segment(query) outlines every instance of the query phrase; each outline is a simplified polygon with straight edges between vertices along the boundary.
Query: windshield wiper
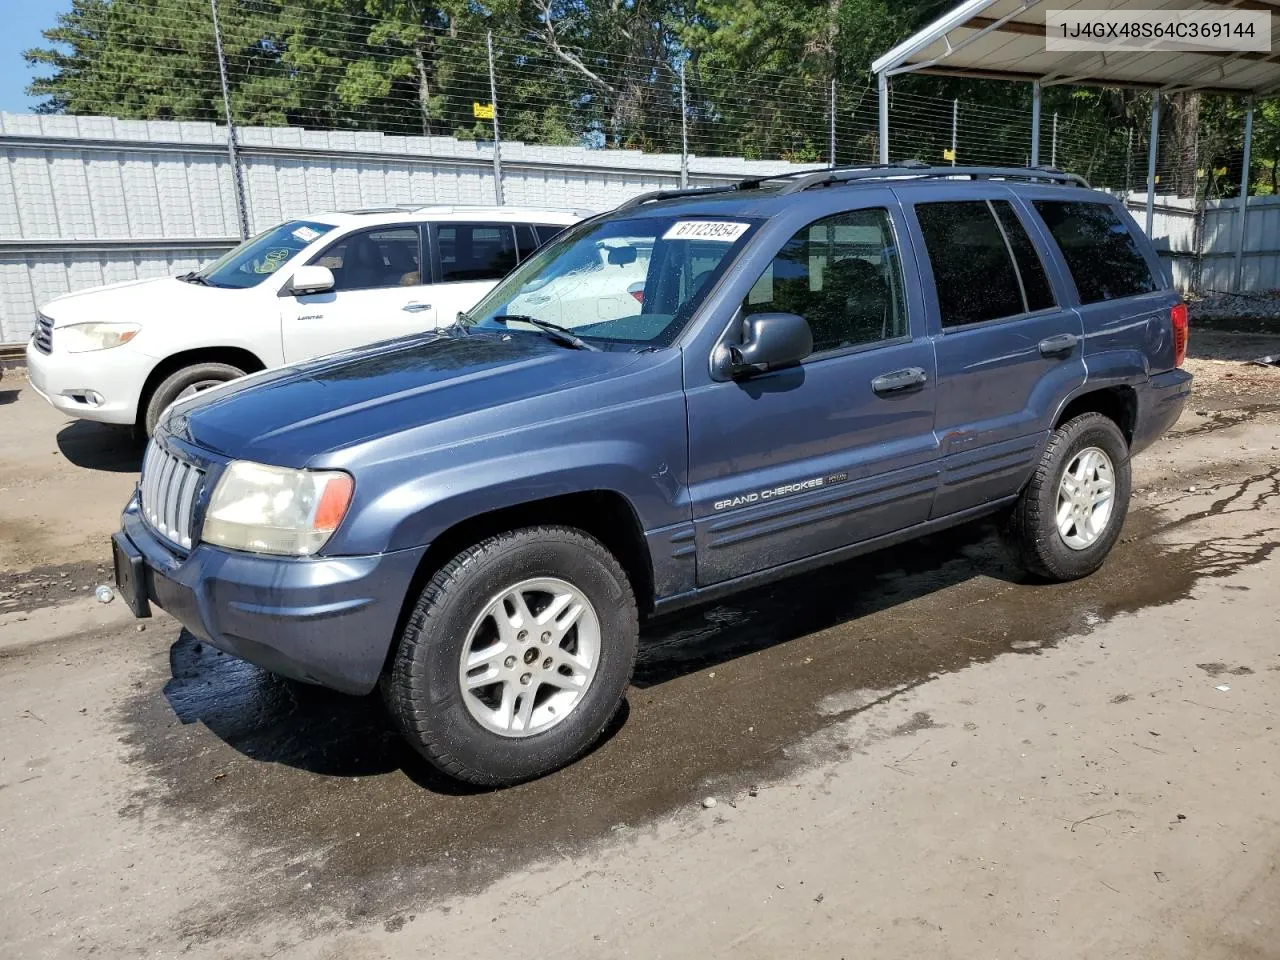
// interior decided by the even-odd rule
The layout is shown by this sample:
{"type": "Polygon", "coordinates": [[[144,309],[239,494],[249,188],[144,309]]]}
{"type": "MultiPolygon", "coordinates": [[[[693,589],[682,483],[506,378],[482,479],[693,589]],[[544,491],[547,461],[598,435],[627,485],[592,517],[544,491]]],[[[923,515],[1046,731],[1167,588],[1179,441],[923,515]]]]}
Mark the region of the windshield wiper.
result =
{"type": "Polygon", "coordinates": [[[537,318],[525,315],[516,315],[509,314],[492,317],[493,321],[506,325],[508,321],[516,321],[530,324],[543,332],[553,341],[577,349],[595,352],[602,352],[600,348],[584,340],[573,333],[571,329],[537,318]]]}
{"type": "Polygon", "coordinates": [[[195,271],[191,271],[185,274],[181,275],[176,278],[182,281],[211,287],[216,285],[195,271]]]}

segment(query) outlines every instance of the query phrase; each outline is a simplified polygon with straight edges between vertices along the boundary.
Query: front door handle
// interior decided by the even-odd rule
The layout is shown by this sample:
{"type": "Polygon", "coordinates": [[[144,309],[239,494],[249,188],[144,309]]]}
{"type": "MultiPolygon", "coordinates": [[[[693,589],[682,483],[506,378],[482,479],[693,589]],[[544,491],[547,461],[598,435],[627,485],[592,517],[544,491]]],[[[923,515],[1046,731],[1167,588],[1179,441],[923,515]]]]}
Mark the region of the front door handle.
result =
{"type": "Polygon", "coordinates": [[[922,388],[927,382],[927,374],[923,368],[913,367],[890,372],[877,377],[871,381],[871,387],[874,393],[880,396],[894,395],[922,388]]]}
{"type": "Polygon", "coordinates": [[[414,313],[423,312],[431,309],[431,305],[414,301],[406,304],[402,308],[404,311],[414,313]]]}
{"type": "Polygon", "coordinates": [[[1039,353],[1045,357],[1062,356],[1071,353],[1079,342],[1079,336],[1069,333],[1065,333],[1046,338],[1039,343],[1039,353]]]}

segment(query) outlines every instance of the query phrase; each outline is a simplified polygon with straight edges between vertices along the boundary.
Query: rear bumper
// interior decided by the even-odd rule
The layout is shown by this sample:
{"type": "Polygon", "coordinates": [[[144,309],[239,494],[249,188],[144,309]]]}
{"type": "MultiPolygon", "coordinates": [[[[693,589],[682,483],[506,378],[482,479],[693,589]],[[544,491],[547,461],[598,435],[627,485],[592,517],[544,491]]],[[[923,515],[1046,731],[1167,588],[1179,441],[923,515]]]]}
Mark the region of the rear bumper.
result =
{"type": "Polygon", "coordinates": [[[1131,452],[1136,453],[1148,446],[1171,428],[1180,416],[1191,393],[1192,374],[1180,369],[1175,369],[1151,377],[1146,387],[1139,391],[1137,417],[1131,452]]]}
{"type": "Polygon", "coordinates": [[[123,513],[121,533],[144,559],[146,598],[180,621],[193,634],[217,648],[279,674],[354,694],[367,694],[375,686],[391,646],[406,593],[425,547],[372,556],[301,559],[252,555],[198,544],[185,558],[175,554],[153,534],[143,521],[135,497],[123,513]]]}

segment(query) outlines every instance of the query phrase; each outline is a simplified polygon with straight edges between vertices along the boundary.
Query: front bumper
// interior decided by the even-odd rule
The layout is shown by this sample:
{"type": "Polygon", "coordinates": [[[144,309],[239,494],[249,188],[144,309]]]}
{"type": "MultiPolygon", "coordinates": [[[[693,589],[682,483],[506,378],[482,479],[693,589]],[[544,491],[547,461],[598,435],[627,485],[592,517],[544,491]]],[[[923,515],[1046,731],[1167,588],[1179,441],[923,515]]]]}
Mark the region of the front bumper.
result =
{"type": "Polygon", "coordinates": [[[131,425],[137,421],[138,405],[142,388],[156,361],[125,345],[109,350],[73,354],[57,351],[56,338],[53,353],[46,354],[35,348],[34,341],[28,341],[26,352],[28,377],[33,389],[58,410],[70,416],[114,424],[131,425]]]}
{"type": "Polygon", "coordinates": [[[217,648],[279,674],[353,694],[365,695],[374,688],[390,650],[406,593],[426,547],[370,556],[299,559],[246,554],[199,543],[186,557],[176,554],[154,535],[142,519],[136,496],[125,510],[119,534],[142,557],[144,597],[180,621],[193,634],[217,648]]]}

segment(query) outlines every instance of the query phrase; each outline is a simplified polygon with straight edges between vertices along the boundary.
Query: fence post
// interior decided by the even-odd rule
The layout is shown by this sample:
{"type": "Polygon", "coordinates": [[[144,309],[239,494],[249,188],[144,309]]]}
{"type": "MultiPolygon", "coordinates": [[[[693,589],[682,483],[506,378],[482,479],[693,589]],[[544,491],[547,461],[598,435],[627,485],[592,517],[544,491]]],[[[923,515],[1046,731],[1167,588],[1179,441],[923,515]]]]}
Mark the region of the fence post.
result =
{"type": "Polygon", "coordinates": [[[1034,168],[1040,164],[1040,140],[1042,91],[1040,81],[1033,81],[1032,123],[1031,140],[1031,153],[1030,166],[1034,168]]]}
{"type": "Polygon", "coordinates": [[[487,32],[487,49],[494,139],[493,152],[494,183],[496,201],[499,206],[504,205],[503,179],[501,161],[501,143],[499,121],[499,110],[497,94],[492,37],[492,31],[487,32]]]}
{"type": "Polygon", "coordinates": [[[829,131],[829,167],[834,170],[837,165],[836,150],[836,114],[837,92],[837,80],[833,77],[830,84],[829,131]]]}
{"type": "Polygon", "coordinates": [[[1053,117],[1051,151],[1051,166],[1057,168],[1058,126],[1058,122],[1059,114],[1055,111],[1053,117]]]}
{"type": "Polygon", "coordinates": [[[958,143],[958,99],[953,99],[953,110],[951,140],[951,165],[956,166],[958,143]]]}
{"type": "Polygon", "coordinates": [[[1132,188],[1132,157],[1133,135],[1133,127],[1127,128],[1127,140],[1125,170],[1125,198],[1127,203],[1129,194],[1132,188]]]}
{"type": "Polygon", "coordinates": [[[685,190],[688,186],[688,160],[687,95],[685,73],[685,63],[681,62],[679,75],[680,85],[681,120],[681,150],[680,173],[680,188],[685,190]]]}
{"type": "Polygon", "coordinates": [[[249,220],[242,172],[238,156],[236,131],[233,120],[230,96],[218,14],[217,0],[210,0],[216,54],[218,61],[227,132],[227,146],[241,240],[247,240],[249,236],[249,220]]]}

